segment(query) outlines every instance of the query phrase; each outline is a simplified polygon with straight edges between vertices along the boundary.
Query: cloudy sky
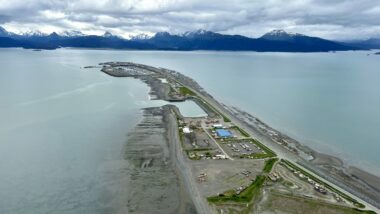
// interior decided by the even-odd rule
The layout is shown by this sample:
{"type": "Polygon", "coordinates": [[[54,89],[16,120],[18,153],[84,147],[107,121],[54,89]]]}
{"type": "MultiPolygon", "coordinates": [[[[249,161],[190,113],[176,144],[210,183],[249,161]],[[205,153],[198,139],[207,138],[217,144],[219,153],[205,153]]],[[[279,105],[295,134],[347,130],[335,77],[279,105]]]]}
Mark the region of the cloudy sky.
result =
{"type": "Polygon", "coordinates": [[[333,39],[352,39],[357,38],[380,37],[380,0],[252,0],[124,0],[0,0],[0,25],[10,31],[17,32],[34,31],[38,30],[46,33],[59,32],[66,30],[78,30],[88,34],[102,34],[106,31],[126,37],[142,33],[152,34],[161,31],[167,31],[173,33],[180,33],[200,29],[204,29],[227,34],[239,34],[251,37],[257,37],[273,29],[282,29],[292,32],[333,39]]]}

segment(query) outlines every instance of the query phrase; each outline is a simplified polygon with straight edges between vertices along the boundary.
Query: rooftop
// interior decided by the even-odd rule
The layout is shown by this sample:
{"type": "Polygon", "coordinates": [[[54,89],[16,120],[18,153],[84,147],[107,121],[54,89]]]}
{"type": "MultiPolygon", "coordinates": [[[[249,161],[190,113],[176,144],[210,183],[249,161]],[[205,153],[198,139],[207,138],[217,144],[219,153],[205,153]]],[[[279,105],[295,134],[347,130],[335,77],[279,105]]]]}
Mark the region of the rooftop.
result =
{"type": "Polygon", "coordinates": [[[225,138],[229,137],[233,137],[232,133],[229,131],[225,129],[218,129],[217,128],[216,133],[219,137],[225,137],[225,138]]]}

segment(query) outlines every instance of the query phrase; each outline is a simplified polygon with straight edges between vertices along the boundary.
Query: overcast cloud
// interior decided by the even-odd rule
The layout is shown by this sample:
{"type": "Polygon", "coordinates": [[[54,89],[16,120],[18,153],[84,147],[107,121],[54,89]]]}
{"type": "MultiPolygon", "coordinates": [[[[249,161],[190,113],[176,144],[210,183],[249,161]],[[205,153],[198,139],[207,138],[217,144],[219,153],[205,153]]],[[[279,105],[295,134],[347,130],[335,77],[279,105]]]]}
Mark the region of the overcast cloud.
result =
{"type": "Polygon", "coordinates": [[[102,34],[106,31],[123,36],[135,35],[141,33],[151,34],[161,31],[167,31],[173,33],[179,33],[201,29],[230,34],[239,34],[251,37],[257,37],[273,29],[283,29],[287,31],[332,39],[349,39],[375,37],[380,37],[380,0],[306,0],[231,0],[227,1],[215,0],[81,0],[74,1],[66,0],[0,0],[0,25],[10,31],[19,32],[39,30],[46,33],[59,32],[66,30],[78,30],[88,34],[102,34]]]}

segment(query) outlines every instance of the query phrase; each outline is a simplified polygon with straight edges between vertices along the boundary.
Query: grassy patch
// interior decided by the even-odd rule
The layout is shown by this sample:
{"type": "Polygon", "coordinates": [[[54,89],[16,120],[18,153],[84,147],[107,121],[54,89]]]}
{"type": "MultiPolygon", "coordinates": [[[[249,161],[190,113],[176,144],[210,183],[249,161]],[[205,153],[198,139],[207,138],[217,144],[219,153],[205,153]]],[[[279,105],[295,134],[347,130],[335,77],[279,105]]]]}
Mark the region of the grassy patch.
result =
{"type": "Polygon", "coordinates": [[[264,173],[269,173],[272,169],[274,165],[278,160],[278,158],[273,158],[266,160],[265,163],[263,170],[264,173]]]}
{"type": "Polygon", "coordinates": [[[289,161],[285,160],[282,159],[281,161],[290,167],[298,171],[307,176],[311,179],[323,185],[327,188],[336,193],[347,200],[354,204],[356,207],[360,208],[364,208],[365,206],[349,196],[342,192],[336,189],[330,185],[317,178],[309,173],[305,171],[289,161]]]}
{"type": "Polygon", "coordinates": [[[270,149],[258,141],[254,139],[250,140],[254,143],[264,151],[268,154],[268,157],[275,157],[276,155],[277,154],[270,149]]]}
{"type": "Polygon", "coordinates": [[[295,185],[293,183],[287,180],[285,180],[284,179],[283,184],[288,187],[292,187],[295,185]]]}
{"type": "Polygon", "coordinates": [[[180,93],[185,96],[187,95],[191,96],[195,96],[196,95],[193,91],[186,87],[183,86],[179,88],[180,93]]]}
{"type": "Polygon", "coordinates": [[[206,158],[211,158],[212,156],[211,151],[213,151],[213,149],[211,148],[195,148],[193,149],[189,149],[185,150],[186,153],[188,157],[192,160],[199,160],[201,159],[201,155],[200,157],[199,152],[204,152],[203,155],[205,155],[206,158]]]}
{"type": "Polygon", "coordinates": [[[231,122],[231,120],[225,116],[223,115],[222,115],[224,123],[225,122],[231,122]]]}
{"type": "Polygon", "coordinates": [[[202,101],[204,101],[202,102],[206,105],[216,113],[218,114],[222,117],[224,122],[231,122],[231,120],[219,111],[204,100],[200,98],[198,98],[202,101]]]}
{"type": "Polygon", "coordinates": [[[231,122],[231,120],[219,111],[212,106],[207,102],[200,97],[196,95],[196,93],[188,88],[184,86],[183,85],[182,83],[175,79],[172,80],[182,85],[179,89],[181,94],[185,95],[196,96],[199,100],[203,101],[205,105],[206,105],[215,112],[219,114],[223,118],[224,122],[231,122]]]}
{"type": "Polygon", "coordinates": [[[273,157],[272,155],[269,155],[265,153],[256,153],[252,154],[240,155],[240,158],[244,158],[259,159],[263,159],[273,157]]]}
{"type": "Polygon", "coordinates": [[[266,177],[266,176],[262,175],[258,175],[254,181],[252,182],[250,186],[249,186],[238,195],[234,192],[228,191],[224,194],[221,194],[217,196],[208,197],[207,200],[212,203],[226,202],[230,202],[247,203],[253,200],[253,198],[259,194],[261,188],[265,181],[266,177]]]}
{"type": "Polygon", "coordinates": [[[231,127],[238,130],[241,134],[242,135],[245,137],[250,137],[250,135],[244,130],[237,126],[233,126],[235,127],[231,127]]]}
{"type": "Polygon", "coordinates": [[[269,211],[280,210],[286,213],[309,213],[314,214],[325,213],[330,214],[334,213],[345,214],[370,214],[374,213],[373,211],[361,210],[340,205],[332,204],[317,200],[288,194],[284,194],[279,192],[271,192],[265,204],[263,204],[263,209],[269,211]]]}
{"type": "Polygon", "coordinates": [[[376,212],[371,210],[361,210],[356,208],[352,209],[356,212],[354,213],[363,214],[376,214],[376,212]]]}

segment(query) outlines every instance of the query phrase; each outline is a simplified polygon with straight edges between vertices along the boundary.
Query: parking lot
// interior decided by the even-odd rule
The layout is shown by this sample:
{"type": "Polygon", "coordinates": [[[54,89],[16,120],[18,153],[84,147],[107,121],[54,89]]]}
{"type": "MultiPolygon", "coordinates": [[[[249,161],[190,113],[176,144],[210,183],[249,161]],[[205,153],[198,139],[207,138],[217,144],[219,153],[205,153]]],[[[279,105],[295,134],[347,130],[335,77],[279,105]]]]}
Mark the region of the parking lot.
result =
{"type": "Polygon", "coordinates": [[[239,157],[243,155],[249,155],[259,153],[264,153],[258,146],[250,141],[246,140],[247,141],[241,140],[230,140],[232,141],[225,142],[220,144],[225,152],[229,153],[227,154],[233,157],[239,157]]]}

